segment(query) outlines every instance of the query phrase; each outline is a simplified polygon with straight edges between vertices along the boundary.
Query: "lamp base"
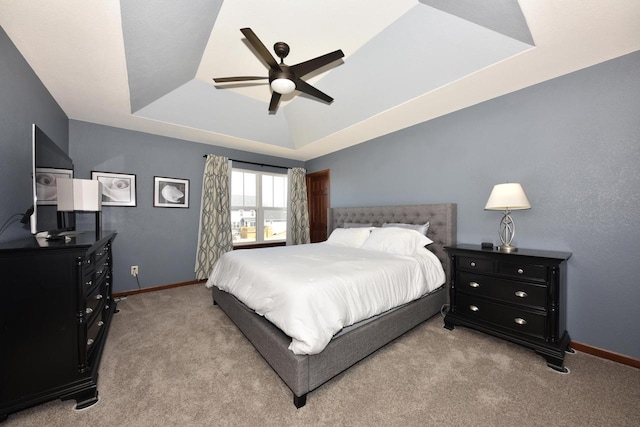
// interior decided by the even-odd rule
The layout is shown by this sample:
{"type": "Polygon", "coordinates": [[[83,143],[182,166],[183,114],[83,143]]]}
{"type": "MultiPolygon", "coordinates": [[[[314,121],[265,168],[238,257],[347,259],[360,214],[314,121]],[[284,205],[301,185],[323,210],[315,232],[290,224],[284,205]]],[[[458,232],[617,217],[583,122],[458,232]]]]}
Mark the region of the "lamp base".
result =
{"type": "Polygon", "coordinates": [[[514,246],[508,245],[500,245],[502,246],[498,246],[497,249],[500,252],[508,253],[517,252],[518,250],[518,248],[514,246]]]}

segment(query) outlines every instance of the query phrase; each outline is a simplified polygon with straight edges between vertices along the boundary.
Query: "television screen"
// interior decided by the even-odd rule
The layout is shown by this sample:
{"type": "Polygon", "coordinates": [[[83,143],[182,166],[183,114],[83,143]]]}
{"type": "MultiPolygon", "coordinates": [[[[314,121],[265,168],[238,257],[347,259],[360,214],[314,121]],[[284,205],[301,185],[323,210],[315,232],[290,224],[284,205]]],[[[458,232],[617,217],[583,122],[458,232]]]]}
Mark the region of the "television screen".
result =
{"type": "Polygon", "coordinates": [[[32,124],[32,174],[33,212],[30,218],[31,233],[35,234],[40,231],[71,230],[75,229],[74,216],[69,213],[57,212],[57,198],[56,181],[60,178],[73,178],[73,163],[70,157],[36,125],[32,124]]]}

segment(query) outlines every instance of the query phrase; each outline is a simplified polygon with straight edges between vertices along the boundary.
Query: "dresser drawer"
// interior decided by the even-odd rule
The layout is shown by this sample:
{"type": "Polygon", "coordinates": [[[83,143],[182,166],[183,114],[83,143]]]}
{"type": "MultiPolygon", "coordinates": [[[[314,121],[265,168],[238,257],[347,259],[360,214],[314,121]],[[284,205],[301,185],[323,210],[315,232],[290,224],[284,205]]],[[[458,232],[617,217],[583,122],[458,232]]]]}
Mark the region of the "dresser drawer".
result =
{"type": "Polygon", "coordinates": [[[519,263],[497,262],[497,273],[500,275],[509,276],[518,278],[538,281],[543,282],[547,281],[547,273],[548,275],[547,267],[543,265],[536,265],[524,263],[519,263]]]}
{"type": "Polygon", "coordinates": [[[105,301],[104,288],[101,286],[96,286],[93,290],[86,298],[86,308],[85,312],[86,316],[90,318],[92,314],[102,309],[101,304],[105,301]]]}
{"type": "Polygon", "coordinates": [[[456,265],[458,269],[468,271],[472,271],[489,273],[493,273],[493,261],[481,258],[461,256],[456,257],[456,265]]]}
{"type": "Polygon", "coordinates": [[[88,327],[87,332],[87,337],[86,348],[89,353],[95,346],[98,340],[103,327],[104,327],[104,311],[100,309],[97,314],[92,320],[88,327]]]}
{"type": "Polygon", "coordinates": [[[491,298],[513,304],[529,306],[537,308],[541,310],[545,310],[547,306],[547,285],[541,284],[529,283],[506,279],[464,272],[459,272],[457,276],[457,291],[466,293],[472,295],[476,295],[491,298]]]}
{"type": "Polygon", "coordinates": [[[546,317],[544,312],[540,312],[520,309],[492,302],[461,293],[458,297],[456,304],[456,310],[460,315],[479,322],[489,323],[518,333],[527,335],[541,339],[544,339],[546,317]]]}
{"type": "Polygon", "coordinates": [[[109,271],[109,266],[108,259],[106,258],[96,265],[87,265],[83,267],[82,274],[82,282],[86,292],[91,292],[97,286],[101,285],[105,280],[109,271]]]}

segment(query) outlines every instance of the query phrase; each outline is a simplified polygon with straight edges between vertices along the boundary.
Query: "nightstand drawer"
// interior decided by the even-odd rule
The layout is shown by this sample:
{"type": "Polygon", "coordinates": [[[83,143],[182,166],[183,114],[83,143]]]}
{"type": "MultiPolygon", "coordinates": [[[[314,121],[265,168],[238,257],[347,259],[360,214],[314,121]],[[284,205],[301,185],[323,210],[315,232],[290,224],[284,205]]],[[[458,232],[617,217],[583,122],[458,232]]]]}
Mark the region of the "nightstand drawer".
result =
{"type": "Polygon", "coordinates": [[[528,283],[465,272],[458,272],[457,290],[471,295],[476,295],[491,298],[509,303],[528,306],[537,308],[545,311],[547,299],[547,286],[543,284],[539,284],[528,283]]]}
{"type": "Polygon", "coordinates": [[[493,272],[493,261],[480,258],[459,256],[456,260],[457,268],[461,270],[482,272],[491,273],[493,272]]]}
{"type": "Polygon", "coordinates": [[[456,304],[456,308],[461,315],[479,322],[485,322],[523,334],[543,339],[545,335],[545,327],[546,317],[544,313],[518,309],[466,295],[461,293],[458,297],[456,304]]]}
{"type": "Polygon", "coordinates": [[[547,267],[540,265],[535,265],[523,263],[521,264],[501,262],[497,262],[497,273],[501,275],[544,282],[547,281],[547,267]]]}

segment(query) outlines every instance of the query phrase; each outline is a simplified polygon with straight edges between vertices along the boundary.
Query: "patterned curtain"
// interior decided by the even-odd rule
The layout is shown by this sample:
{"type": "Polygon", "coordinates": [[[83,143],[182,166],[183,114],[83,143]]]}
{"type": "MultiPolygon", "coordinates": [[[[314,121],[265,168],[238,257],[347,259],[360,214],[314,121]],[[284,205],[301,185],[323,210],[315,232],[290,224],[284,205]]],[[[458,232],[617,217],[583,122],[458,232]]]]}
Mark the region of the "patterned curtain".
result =
{"type": "Polygon", "coordinates": [[[302,168],[293,168],[288,170],[288,187],[289,199],[288,216],[287,245],[305,244],[310,243],[309,218],[308,209],[306,183],[306,170],[302,168]]]}
{"type": "Polygon", "coordinates": [[[229,159],[225,157],[207,155],[203,179],[202,196],[199,233],[195,269],[197,280],[207,279],[216,260],[220,258],[223,254],[233,249],[230,210],[230,191],[229,187],[230,173],[229,159]]]}

